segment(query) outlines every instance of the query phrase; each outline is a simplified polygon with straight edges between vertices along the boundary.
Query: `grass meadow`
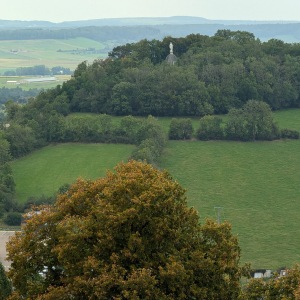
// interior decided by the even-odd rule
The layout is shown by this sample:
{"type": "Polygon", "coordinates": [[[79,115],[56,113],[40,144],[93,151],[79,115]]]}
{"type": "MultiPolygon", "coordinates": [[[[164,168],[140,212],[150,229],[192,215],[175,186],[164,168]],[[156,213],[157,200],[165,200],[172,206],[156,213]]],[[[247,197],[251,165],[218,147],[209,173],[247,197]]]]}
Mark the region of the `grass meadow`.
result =
{"type": "Polygon", "coordinates": [[[217,220],[219,212],[222,221],[228,220],[232,225],[234,233],[238,234],[242,252],[242,261],[250,262],[256,267],[269,268],[292,264],[300,260],[300,233],[299,229],[300,207],[300,140],[289,140],[285,141],[243,143],[239,142],[217,141],[204,142],[194,141],[188,142],[170,141],[162,158],[161,167],[168,170],[171,174],[187,191],[188,205],[195,207],[199,212],[202,222],[208,217],[217,220]]]}
{"type": "MultiPolygon", "coordinates": [[[[300,229],[300,140],[279,140],[270,142],[194,141],[169,141],[161,158],[160,168],[167,169],[170,173],[187,191],[188,204],[196,208],[199,212],[201,223],[207,218],[218,219],[218,213],[222,221],[229,221],[232,225],[233,231],[238,237],[242,251],[242,262],[250,262],[254,268],[276,268],[284,266],[290,266],[300,261],[300,229]]],[[[104,175],[107,169],[112,169],[119,161],[127,160],[134,146],[123,145],[83,144],[63,144],[44,148],[14,162],[12,166],[17,187],[17,196],[20,201],[25,201],[30,195],[50,195],[58,189],[63,184],[72,182],[79,176],[92,179],[104,175]]],[[[280,127],[300,130],[300,109],[294,109],[275,112],[274,116],[280,127]]],[[[167,133],[171,118],[157,118],[167,133]]],[[[198,119],[193,119],[194,129],[198,126],[198,119]]],[[[85,116],[93,119],[96,115],[89,114],[85,116]]],[[[114,118],[115,123],[119,122],[120,118],[114,118]]]]}
{"type": "Polygon", "coordinates": [[[131,153],[133,146],[129,145],[103,144],[71,144],[63,144],[48,146],[42,149],[36,151],[27,156],[17,160],[12,163],[13,172],[16,185],[16,197],[19,201],[24,202],[31,196],[42,196],[40,195],[51,196],[55,192],[64,184],[73,182],[79,177],[90,179],[94,179],[105,175],[106,171],[113,168],[118,162],[127,160],[131,153]]]}

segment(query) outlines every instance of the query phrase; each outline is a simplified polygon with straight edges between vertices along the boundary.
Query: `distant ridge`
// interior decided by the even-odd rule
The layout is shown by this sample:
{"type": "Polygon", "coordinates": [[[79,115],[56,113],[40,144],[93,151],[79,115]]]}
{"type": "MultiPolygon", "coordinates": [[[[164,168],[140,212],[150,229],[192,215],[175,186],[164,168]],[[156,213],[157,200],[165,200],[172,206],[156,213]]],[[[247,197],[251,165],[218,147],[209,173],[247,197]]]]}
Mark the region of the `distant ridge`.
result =
{"type": "Polygon", "coordinates": [[[76,27],[97,26],[127,26],[150,25],[186,25],[209,24],[240,25],[277,24],[282,24],[293,23],[297,22],[289,21],[270,21],[236,20],[212,20],[201,17],[183,16],[174,16],[170,17],[148,17],[126,18],[108,18],[89,20],[68,21],[64,22],[57,23],[46,21],[39,21],[37,20],[33,21],[11,20],[0,20],[0,29],[27,28],[72,28],[76,27]]]}

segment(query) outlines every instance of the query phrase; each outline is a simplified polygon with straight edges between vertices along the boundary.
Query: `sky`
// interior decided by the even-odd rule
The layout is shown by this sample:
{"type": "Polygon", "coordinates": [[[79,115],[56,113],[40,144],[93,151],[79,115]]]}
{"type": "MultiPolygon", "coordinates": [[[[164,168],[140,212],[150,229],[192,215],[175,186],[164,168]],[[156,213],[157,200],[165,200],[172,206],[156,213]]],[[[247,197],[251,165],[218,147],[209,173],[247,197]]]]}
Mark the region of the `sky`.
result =
{"type": "Polygon", "coordinates": [[[158,17],[181,16],[195,16],[218,20],[273,20],[300,21],[300,0],[182,0],[119,0],[16,0],[10,1],[3,1],[0,12],[0,19],[5,20],[39,20],[56,22],[95,19],[110,18],[139,17],[158,17]]]}

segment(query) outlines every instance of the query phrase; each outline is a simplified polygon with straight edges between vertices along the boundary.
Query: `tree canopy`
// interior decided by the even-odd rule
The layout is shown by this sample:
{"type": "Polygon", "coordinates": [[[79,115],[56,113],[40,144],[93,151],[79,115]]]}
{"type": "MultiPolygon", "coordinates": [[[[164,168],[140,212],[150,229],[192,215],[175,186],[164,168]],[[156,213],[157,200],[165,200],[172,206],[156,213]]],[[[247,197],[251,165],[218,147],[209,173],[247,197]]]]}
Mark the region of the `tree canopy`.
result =
{"type": "Polygon", "coordinates": [[[113,172],[108,172],[105,177],[92,181],[79,180],[65,193],[59,196],[53,206],[44,206],[31,212],[21,232],[17,233],[8,244],[8,257],[12,262],[9,276],[12,280],[15,290],[10,299],[200,299],[237,299],[240,291],[239,283],[241,272],[239,265],[240,249],[236,238],[232,235],[230,225],[226,223],[219,225],[212,221],[200,224],[197,212],[192,208],[187,207],[184,189],[165,171],[159,171],[152,166],[141,162],[132,161],[118,165],[113,172]]]}

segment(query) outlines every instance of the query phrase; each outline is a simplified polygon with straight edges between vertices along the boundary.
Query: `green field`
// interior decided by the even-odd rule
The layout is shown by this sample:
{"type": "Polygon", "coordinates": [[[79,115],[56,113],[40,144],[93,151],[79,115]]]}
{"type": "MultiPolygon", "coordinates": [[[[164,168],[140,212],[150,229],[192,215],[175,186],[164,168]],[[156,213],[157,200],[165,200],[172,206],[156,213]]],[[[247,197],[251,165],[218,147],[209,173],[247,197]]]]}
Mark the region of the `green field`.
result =
{"type": "Polygon", "coordinates": [[[276,111],[274,114],[274,118],[275,120],[278,124],[280,128],[287,128],[296,130],[300,131],[300,109],[288,109],[286,110],[276,111]]]}
{"type": "Polygon", "coordinates": [[[239,239],[243,252],[243,261],[251,261],[254,266],[268,268],[289,265],[300,260],[300,253],[299,249],[300,237],[299,225],[300,213],[300,141],[290,141],[258,142],[245,143],[221,141],[201,142],[197,141],[191,142],[169,142],[160,166],[168,170],[180,183],[187,191],[189,205],[193,206],[199,211],[202,221],[207,217],[217,219],[218,207],[222,221],[227,220],[233,225],[233,231],[239,235],[239,239]]]}
{"type": "Polygon", "coordinates": [[[79,176],[88,179],[94,179],[105,175],[106,170],[111,169],[120,161],[127,161],[134,146],[126,145],[104,144],[62,144],[60,145],[46,147],[40,150],[36,151],[25,157],[17,160],[12,163],[13,172],[16,184],[16,196],[18,200],[24,202],[31,196],[52,195],[58,188],[64,184],[74,182],[79,176]]]}
{"type": "Polygon", "coordinates": [[[31,67],[37,65],[44,65],[50,68],[56,66],[60,66],[74,70],[80,62],[87,60],[89,63],[98,58],[103,58],[107,56],[107,52],[114,46],[113,42],[101,43],[85,38],[73,38],[75,39],[55,40],[16,40],[0,41],[0,75],[7,70],[13,70],[20,67],[31,67]],[[98,50],[102,50],[102,53],[98,54],[88,54],[90,53],[74,54],[71,52],[65,52],[66,51],[81,49],[86,49],[88,48],[94,48],[98,50]],[[62,50],[63,52],[58,52],[58,50],[62,50]]]}
{"type": "MultiPolygon", "coordinates": [[[[188,141],[169,141],[161,160],[160,167],[168,170],[171,174],[187,191],[188,203],[198,210],[202,223],[206,217],[217,219],[219,214],[222,221],[227,220],[232,224],[234,233],[238,234],[239,239],[242,250],[242,262],[251,262],[253,267],[262,268],[275,268],[283,266],[290,266],[300,261],[300,232],[298,228],[300,223],[300,140],[278,140],[273,142],[188,141]]],[[[106,169],[111,169],[120,161],[128,158],[134,146],[118,145],[100,145],[67,144],[47,147],[14,162],[13,169],[16,182],[18,199],[25,201],[30,195],[50,195],[64,183],[72,182],[79,176],[92,179],[104,175],[106,169]]],[[[291,128],[300,130],[300,109],[275,112],[275,118],[281,128],[291,128]]],[[[171,118],[157,118],[167,132],[171,118]]],[[[197,128],[198,120],[193,120],[194,127],[197,128]]],[[[118,123],[120,119],[115,117],[114,121],[118,123]]],[[[97,117],[90,114],[85,117],[97,117]]]]}

